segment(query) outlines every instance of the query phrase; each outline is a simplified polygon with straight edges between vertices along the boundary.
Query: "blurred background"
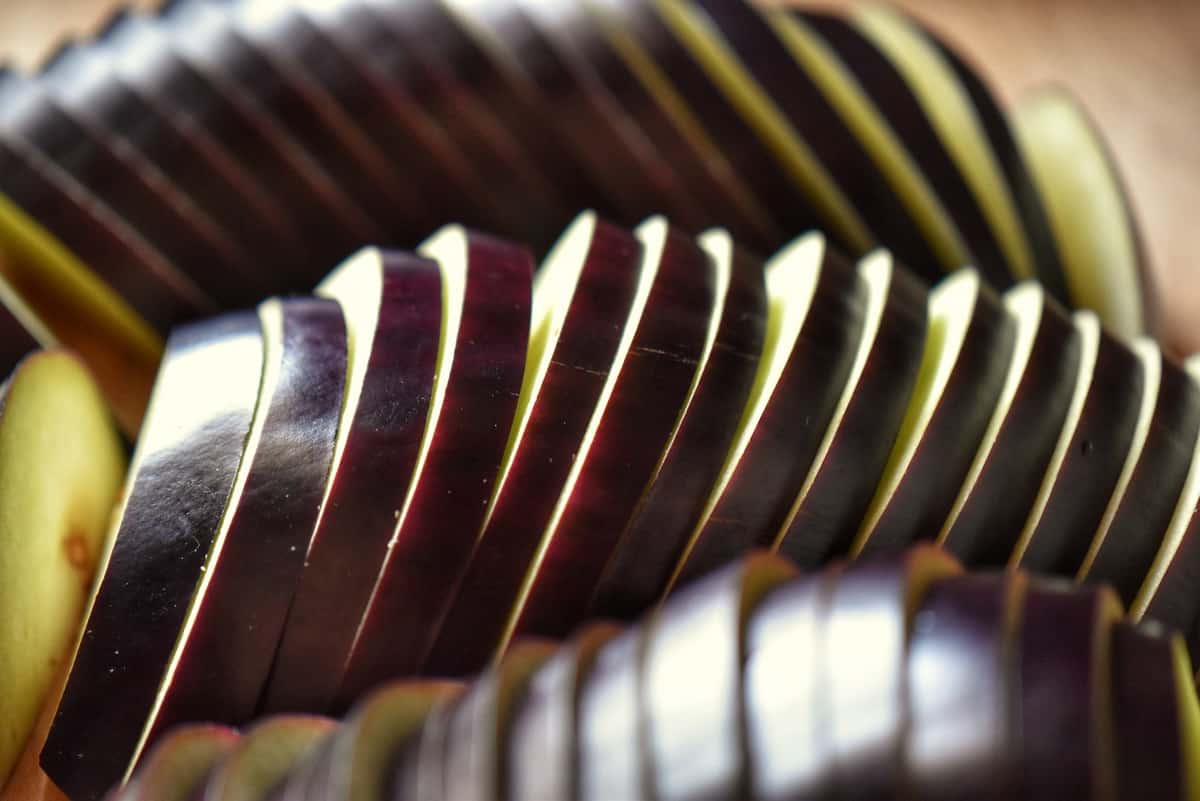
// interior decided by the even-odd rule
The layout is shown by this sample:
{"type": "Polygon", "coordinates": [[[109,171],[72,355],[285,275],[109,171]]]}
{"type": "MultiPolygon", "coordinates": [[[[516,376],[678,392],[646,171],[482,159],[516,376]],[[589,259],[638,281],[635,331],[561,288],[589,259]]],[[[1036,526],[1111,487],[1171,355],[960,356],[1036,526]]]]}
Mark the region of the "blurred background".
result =
{"type": "MultiPolygon", "coordinates": [[[[1200,236],[1200,1],[1188,0],[894,0],[947,35],[988,76],[1001,97],[1010,102],[1029,87],[1052,82],[1066,86],[1082,99],[1109,141],[1132,197],[1165,309],[1167,344],[1181,354],[1200,350],[1200,263],[1195,254],[1200,236]]],[[[0,55],[18,66],[34,66],[63,36],[86,35],[117,5],[113,0],[0,0],[0,55]]],[[[151,9],[156,0],[134,0],[122,4],[151,9]]],[[[847,6],[848,0],[834,0],[820,5],[847,6]]]]}

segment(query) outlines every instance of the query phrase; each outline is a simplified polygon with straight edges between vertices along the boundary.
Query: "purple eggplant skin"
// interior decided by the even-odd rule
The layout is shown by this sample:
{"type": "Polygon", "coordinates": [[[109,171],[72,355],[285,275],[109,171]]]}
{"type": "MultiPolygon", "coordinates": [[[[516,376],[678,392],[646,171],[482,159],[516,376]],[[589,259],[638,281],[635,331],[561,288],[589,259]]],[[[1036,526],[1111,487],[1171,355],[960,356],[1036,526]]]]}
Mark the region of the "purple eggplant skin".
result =
{"type": "Polygon", "coordinates": [[[334,464],[320,515],[289,609],[283,633],[260,705],[260,712],[324,712],[333,703],[358,625],[367,606],[416,463],[429,410],[442,325],[442,277],[438,264],[430,260],[398,250],[377,253],[382,276],[377,328],[372,342],[357,343],[367,363],[360,398],[352,420],[339,423],[350,426],[340,461],[334,464]]]}
{"type": "Polygon", "coordinates": [[[578,701],[574,777],[570,798],[586,801],[651,798],[649,750],[642,718],[644,681],[642,664],[645,642],[642,630],[629,629],[603,645],[594,658],[591,668],[583,679],[578,701]]]}
{"type": "Polygon", "coordinates": [[[489,523],[480,536],[429,649],[423,656],[423,674],[458,677],[478,671],[494,653],[518,593],[584,433],[615,356],[621,334],[619,322],[629,316],[642,254],[642,244],[628,232],[597,220],[577,287],[572,297],[558,342],[503,488],[495,500],[489,523]]]}
{"type": "Polygon", "coordinates": [[[341,309],[335,301],[315,298],[297,298],[281,301],[283,339],[277,387],[269,402],[261,435],[238,505],[229,514],[231,519],[219,560],[208,568],[209,586],[156,717],[150,739],[169,726],[192,720],[206,720],[239,725],[251,719],[268,676],[287,614],[288,605],[312,536],[333,457],[334,443],[346,380],[347,340],[341,309]]]}
{"type": "Polygon", "coordinates": [[[1109,587],[1080,589],[1044,583],[1031,586],[1027,595],[1019,646],[1018,684],[1019,688],[1017,741],[1021,747],[1020,798],[1036,801],[1071,798],[1083,801],[1113,798],[1115,782],[1112,701],[1112,628],[1122,614],[1121,605],[1109,587]]]}
{"type": "Polygon", "coordinates": [[[1013,720],[1016,658],[1015,642],[1027,580],[1024,574],[1012,572],[1003,574],[979,574],[945,579],[929,589],[914,620],[908,649],[909,727],[905,747],[905,773],[909,797],[939,801],[999,801],[1014,798],[1020,765],[1013,720]]]}
{"type": "Polygon", "coordinates": [[[693,523],[719,473],[753,383],[761,353],[766,328],[767,304],[762,262],[735,246],[731,262],[730,282],[714,344],[690,402],[660,466],[606,564],[592,600],[588,615],[629,621],[644,613],[665,593],[676,566],[687,545],[693,523]]]}
{"type": "Polygon", "coordinates": [[[133,479],[113,548],[87,621],[67,686],[41,755],[41,764],[53,781],[75,801],[93,801],[124,776],[143,732],[230,494],[257,399],[262,363],[262,341],[257,317],[251,312],[240,312],[177,328],[169,339],[153,402],[161,411],[159,421],[151,414],[142,432],[143,442],[156,446],[135,455],[140,465],[133,479]]]}
{"type": "Polygon", "coordinates": [[[1159,391],[1145,444],[1115,515],[1084,577],[1088,582],[1106,582],[1112,585],[1125,604],[1132,604],[1154,561],[1171,520],[1193,458],[1197,438],[1200,433],[1200,388],[1186,372],[1163,355],[1159,391]]]}
{"type": "Polygon", "coordinates": [[[0,300],[0,371],[1,381],[7,382],[7,379],[24,357],[36,350],[42,345],[15,315],[0,300]]]}
{"type": "Polygon", "coordinates": [[[919,371],[927,329],[927,287],[902,265],[893,264],[878,328],[857,385],[823,461],[807,493],[778,537],[778,551],[802,568],[813,569],[849,552],[859,523],[865,515],[900,428],[919,371]]]}
{"type": "Polygon", "coordinates": [[[771,213],[777,228],[785,238],[768,244],[773,248],[781,247],[791,238],[822,227],[818,217],[746,121],[712,82],[702,67],[671,32],[652,4],[633,0],[594,0],[595,5],[614,17],[651,54],[689,108],[701,119],[711,139],[732,165],[734,173],[753,189],[760,205],[771,213]]]}
{"type": "Polygon", "coordinates": [[[1113,687],[1116,745],[1117,798],[1126,799],[1139,798],[1181,801],[1186,798],[1184,746],[1179,737],[1182,705],[1178,693],[1179,685],[1176,674],[1176,637],[1156,625],[1144,624],[1140,626],[1123,622],[1115,625],[1112,636],[1113,687]]]}
{"type": "Polygon", "coordinates": [[[964,338],[944,391],[898,486],[861,549],[861,555],[899,552],[919,538],[936,536],[947,517],[979,446],[1003,388],[1015,342],[1017,324],[994,292],[980,282],[964,338]]]}
{"type": "Polygon", "coordinates": [[[808,473],[851,372],[864,328],[868,289],[855,267],[830,245],[825,245],[812,301],[780,378],[734,473],[678,571],[678,581],[687,582],[709,572],[752,549],[772,546],[808,473]]]}
{"type": "Polygon", "coordinates": [[[486,511],[503,458],[524,375],[531,316],[532,256],[523,247],[479,234],[466,233],[466,288],[454,359],[447,380],[442,413],[407,513],[396,531],[369,604],[358,627],[355,644],[341,680],[335,708],[344,709],[369,688],[387,679],[415,675],[463,570],[486,511]]]}
{"type": "Polygon", "coordinates": [[[975,568],[1005,566],[1011,557],[1015,535],[1019,532],[1040,488],[1067,416],[1081,362],[1080,339],[1068,315],[1050,296],[1045,296],[1031,351],[1012,402],[974,486],[954,522],[942,539],[942,545],[959,559],[975,568]]]}
{"type": "Polygon", "coordinates": [[[1142,619],[1157,622],[1171,630],[1180,632],[1184,639],[1192,662],[1200,662],[1200,598],[1195,590],[1200,579],[1200,507],[1189,511],[1189,517],[1183,534],[1152,595],[1147,601],[1142,619]]]}
{"type": "MultiPolygon", "coordinates": [[[[711,21],[715,30],[727,41],[732,50],[823,165],[855,210],[877,243],[885,246],[927,280],[936,281],[946,270],[963,266],[955,264],[941,265],[930,244],[922,236],[917,222],[845,121],[811,77],[795,59],[772,29],[762,10],[743,0],[698,0],[696,5],[711,21]]],[[[836,231],[837,225],[826,219],[825,231],[836,231]]],[[[853,246],[852,242],[839,242],[843,246],[853,246]]],[[[862,255],[851,247],[852,255],[862,255]]]]}
{"type": "Polygon", "coordinates": [[[1093,373],[1080,417],[1048,500],[1019,560],[1019,567],[1030,572],[1054,575],[1075,575],[1084,560],[1121,472],[1132,441],[1145,387],[1143,364],[1128,347],[1102,330],[1093,373]]]}
{"type": "Polygon", "coordinates": [[[513,629],[516,636],[564,637],[586,617],[590,600],[623,529],[627,526],[646,487],[655,477],[700,369],[718,291],[716,271],[711,257],[679,229],[667,228],[658,270],[644,310],[588,453],[548,544],[541,553],[540,564],[513,629]]]}
{"type": "Polygon", "coordinates": [[[938,197],[965,241],[974,265],[993,287],[1001,287],[1011,283],[1013,274],[999,243],[978,201],[913,92],[897,69],[875,45],[844,18],[828,13],[797,9],[793,13],[832,50],[886,120],[938,197]]]}

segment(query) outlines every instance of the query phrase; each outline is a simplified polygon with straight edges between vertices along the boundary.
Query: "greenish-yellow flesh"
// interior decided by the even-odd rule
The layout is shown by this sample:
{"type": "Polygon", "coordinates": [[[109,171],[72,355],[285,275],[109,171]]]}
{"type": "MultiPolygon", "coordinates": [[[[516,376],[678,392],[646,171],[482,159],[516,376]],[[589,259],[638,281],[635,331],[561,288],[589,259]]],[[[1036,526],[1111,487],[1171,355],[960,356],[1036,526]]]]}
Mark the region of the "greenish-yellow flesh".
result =
{"type": "Polygon", "coordinates": [[[1016,336],[1012,356],[999,399],[987,426],[979,448],[969,468],[962,487],[939,534],[939,542],[945,541],[970,497],[985,466],[1014,401],[1027,367],[1045,304],[1045,297],[1040,285],[1033,282],[1025,282],[1005,292],[1004,303],[1006,309],[1016,322],[1016,336]]]}
{"type": "Polygon", "coordinates": [[[1013,127],[1035,183],[1046,208],[1055,237],[1060,245],[1070,295],[1075,305],[1096,310],[1106,327],[1128,340],[1143,333],[1146,329],[1142,301],[1145,289],[1141,283],[1139,253],[1126,198],[1099,136],[1074,100],[1060,91],[1044,91],[1024,97],[1012,114],[1013,127]]]}
{"type": "Polygon", "coordinates": [[[110,517],[124,478],[125,460],[120,440],[101,395],[83,365],[65,352],[43,351],[26,358],[15,372],[0,407],[0,621],[0,688],[0,788],[4,784],[22,751],[63,660],[69,658],[91,590],[95,570],[109,539],[110,517]]]}
{"type": "Polygon", "coordinates": [[[176,731],[163,738],[150,753],[135,782],[118,795],[118,801],[190,801],[193,791],[201,788],[206,776],[235,746],[237,736],[232,730],[217,726],[193,725],[176,731]]]}
{"type": "Polygon", "coordinates": [[[295,715],[288,715],[269,719],[252,727],[245,732],[229,757],[222,762],[206,782],[203,794],[197,801],[263,801],[269,792],[282,782],[293,768],[336,728],[334,721],[323,718],[295,715]]]}
{"type": "Polygon", "coordinates": [[[842,241],[857,252],[864,252],[873,244],[870,232],[851,204],[803,139],[742,64],[719,31],[685,0],[654,0],[653,6],[664,22],[688,49],[712,79],[716,86],[754,129],[792,181],[842,241]]]}
{"type": "Polygon", "coordinates": [[[1080,348],[1079,368],[1063,426],[1031,508],[1010,558],[1010,566],[1018,567],[1040,523],[1046,506],[1056,487],[1061,467],[1067,456],[1087,399],[1095,369],[1100,339],[1100,322],[1094,313],[1085,310],[1076,312],[1073,317],[1073,323],[1079,338],[1080,348]]]}
{"type": "Polygon", "coordinates": [[[929,322],[922,359],[912,393],[896,439],[877,488],[852,548],[854,554],[860,553],[887,508],[904,477],[908,467],[940,402],[962,347],[974,310],[980,284],[978,274],[968,268],[953,274],[939,284],[930,294],[928,302],[929,322]]]}
{"type": "Polygon", "coordinates": [[[783,10],[763,12],[779,37],[806,73],[813,79],[861,144],[888,182],[896,191],[945,270],[950,271],[968,265],[971,259],[967,246],[935,193],[889,124],[836,54],[796,15],[783,10]]]}
{"type": "Polygon", "coordinates": [[[878,6],[864,6],[855,13],[854,23],[892,62],[917,97],[923,109],[966,180],[996,236],[1015,280],[1035,278],[1034,260],[1027,234],[1022,225],[1012,193],[987,139],[977,113],[967,93],[949,65],[935,47],[900,14],[891,9],[878,6]]]}
{"type": "Polygon", "coordinates": [[[714,485],[708,496],[670,583],[674,584],[698,538],[715,510],[738,467],[790,358],[814,297],[826,245],[821,234],[812,233],[800,238],[777,254],[766,266],[768,313],[762,353],[750,391],[731,444],[714,485]]]}

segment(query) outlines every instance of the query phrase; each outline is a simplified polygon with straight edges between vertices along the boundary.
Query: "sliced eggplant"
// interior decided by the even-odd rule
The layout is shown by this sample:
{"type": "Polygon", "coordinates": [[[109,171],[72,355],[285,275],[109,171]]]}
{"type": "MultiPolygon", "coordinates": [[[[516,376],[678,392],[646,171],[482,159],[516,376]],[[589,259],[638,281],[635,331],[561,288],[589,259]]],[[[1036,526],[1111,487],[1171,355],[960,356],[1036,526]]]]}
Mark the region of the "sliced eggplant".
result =
{"type": "Polygon", "coordinates": [[[216,767],[236,746],[240,737],[236,731],[222,726],[190,726],[166,737],[148,753],[137,779],[115,795],[114,801],[189,801],[195,794],[202,792],[207,778],[216,767]]]}
{"type": "Polygon", "coordinates": [[[577,718],[574,797],[583,801],[602,801],[606,799],[651,797],[647,735],[642,719],[644,692],[643,653],[646,641],[639,630],[631,629],[606,642],[596,655],[579,691],[577,718]]]}
{"type": "Polygon", "coordinates": [[[281,716],[268,719],[245,730],[234,746],[211,770],[200,791],[195,792],[187,801],[267,801],[269,794],[324,740],[330,737],[337,725],[331,719],[309,716],[281,716]]]}

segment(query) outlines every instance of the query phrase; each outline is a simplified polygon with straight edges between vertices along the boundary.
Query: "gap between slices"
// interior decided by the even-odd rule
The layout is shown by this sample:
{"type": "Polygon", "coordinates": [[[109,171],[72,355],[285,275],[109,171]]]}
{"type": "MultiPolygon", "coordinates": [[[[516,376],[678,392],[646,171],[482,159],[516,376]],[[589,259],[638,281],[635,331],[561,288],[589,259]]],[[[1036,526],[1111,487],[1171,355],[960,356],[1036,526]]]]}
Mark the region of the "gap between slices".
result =
{"type": "Polygon", "coordinates": [[[1021,223],[1014,198],[984,134],[977,114],[963,88],[949,66],[932,45],[906,20],[895,11],[877,6],[868,6],[857,11],[852,21],[898,68],[916,95],[978,200],[1005,253],[1014,281],[1035,277],[1035,260],[1028,237],[1021,223]]]}

